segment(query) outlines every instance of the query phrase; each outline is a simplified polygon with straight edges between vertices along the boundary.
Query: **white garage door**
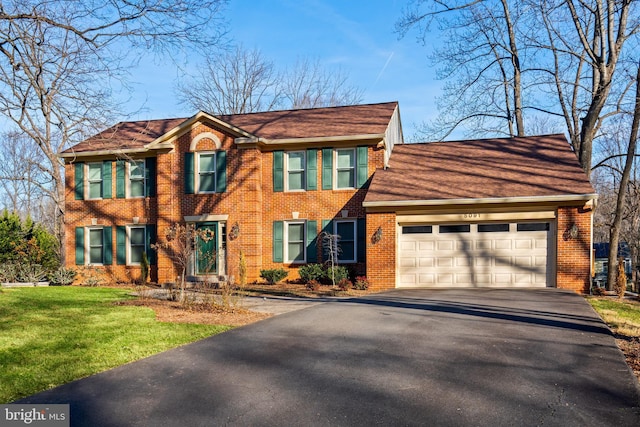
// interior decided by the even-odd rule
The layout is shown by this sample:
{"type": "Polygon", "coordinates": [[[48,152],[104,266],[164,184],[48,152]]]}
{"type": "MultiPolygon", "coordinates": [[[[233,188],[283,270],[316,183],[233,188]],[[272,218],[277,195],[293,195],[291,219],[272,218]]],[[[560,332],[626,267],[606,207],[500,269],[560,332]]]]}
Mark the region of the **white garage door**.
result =
{"type": "Polygon", "coordinates": [[[406,225],[401,227],[399,237],[398,270],[398,287],[547,287],[549,234],[550,222],[537,222],[535,223],[502,223],[439,225],[406,225]]]}

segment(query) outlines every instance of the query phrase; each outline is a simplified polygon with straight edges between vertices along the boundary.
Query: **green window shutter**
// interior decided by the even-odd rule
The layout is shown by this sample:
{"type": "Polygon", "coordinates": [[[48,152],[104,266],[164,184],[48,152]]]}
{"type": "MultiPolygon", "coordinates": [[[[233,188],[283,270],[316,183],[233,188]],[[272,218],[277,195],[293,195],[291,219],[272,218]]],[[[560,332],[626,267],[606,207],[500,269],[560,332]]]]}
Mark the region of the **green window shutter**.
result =
{"type": "Polygon", "coordinates": [[[273,192],[280,192],[284,191],[284,151],[273,151],[273,192]]]}
{"type": "Polygon", "coordinates": [[[227,173],[226,168],[227,164],[226,159],[226,151],[217,151],[216,154],[216,193],[222,193],[226,192],[227,180],[227,173]]]}
{"type": "Polygon", "coordinates": [[[75,259],[76,265],[84,265],[85,242],[84,241],[84,227],[76,227],[75,232],[75,259]]]}
{"type": "Polygon", "coordinates": [[[186,152],[184,159],[184,187],[185,194],[195,194],[195,178],[194,157],[194,153],[190,152],[186,152]]]}
{"type": "Polygon", "coordinates": [[[84,200],[84,163],[81,162],[74,165],[75,182],[75,186],[74,190],[75,194],[75,200],[84,200]]]}
{"type": "Polygon", "coordinates": [[[102,195],[104,199],[108,199],[112,198],[112,161],[104,161],[102,164],[102,195]]]}
{"type": "Polygon", "coordinates": [[[284,221],[273,221],[273,262],[283,262],[284,234],[284,221]]]}
{"type": "Polygon", "coordinates": [[[322,150],[322,190],[329,190],[333,189],[332,179],[333,175],[333,148],[326,148],[322,150]]]}
{"type": "Polygon", "coordinates": [[[112,245],[113,247],[112,234],[112,227],[103,227],[103,265],[112,265],[113,261],[113,250],[112,245]]]}
{"type": "Polygon", "coordinates": [[[152,157],[150,158],[146,158],[145,161],[145,196],[150,197],[156,197],[156,166],[157,162],[156,158],[152,157]]]}
{"type": "Polygon", "coordinates": [[[356,156],[356,188],[362,188],[368,180],[368,146],[361,146],[357,147],[356,156]]]}
{"type": "MultiPolygon", "coordinates": [[[[331,220],[322,220],[322,232],[325,233],[329,234],[333,234],[333,221],[331,220]]],[[[323,238],[320,245],[322,249],[322,258],[323,262],[329,260],[328,255],[324,247],[324,240],[323,238]]]]}
{"type": "Polygon", "coordinates": [[[116,160],[116,198],[125,198],[125,160],[116,160]]]}
{"type": "Polygon", "coordinates": [[[117,265],[126,265],[126,226],[116,226],[116,261],[117,265]]]}
{"type": "Polygon", "coordinates": [[[308,149],[306,153],[306,190],[317,190],[317,149],[308,149]]]}
{"type": "Polygon", "coordinates": [[[308,263],[317,263],[317,221],[313,220],[306,221],[306,258],[308,263]]]}
{"type": "Polygon", "coordinates": [[[366,218],[358,218],[357,221],[357,262],[366,262],[366,218]]]}
{"type": "Polygon", "coordinates": [[[157,240],[157,226],[154,224],[146,225],[146,231],[145,236],[146,240],[145,249],[148,259],[150,265],[156,265],[157,261],[156,250],[150,247],[152,244],[156,244],[157,240]]]}

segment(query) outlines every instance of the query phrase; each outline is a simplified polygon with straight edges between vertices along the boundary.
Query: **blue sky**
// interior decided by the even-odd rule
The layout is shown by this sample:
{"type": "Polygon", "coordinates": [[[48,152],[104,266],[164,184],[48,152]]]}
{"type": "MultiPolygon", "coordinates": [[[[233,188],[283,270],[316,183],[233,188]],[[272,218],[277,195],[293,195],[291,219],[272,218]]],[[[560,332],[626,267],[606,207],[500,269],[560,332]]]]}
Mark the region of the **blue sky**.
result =
{"type": "MultiPolygon", "coordinates": [[[[265,57],[280,65],[293,66],[299,57],[317,59],[329,69],[340,69],[349,74],[351,83],[364,90],[364,103],[399,101],[405,138],[410,138],[415,132],[415,125],[436,116],[435,101],[441,82],[436,81],[434,70],[427,57],[430,49],[416,42],[415,34],[410,33],[401,40],[393,30],[407,0],[273,0],[267,1],[231,0],[225,15],[229,22],[228,38],[249,48],[259,48],[265,57]]],[[[130,111],[134,111],[144,104],[144,110],[131,118],[138,119],[189,116],[195,114],[172,101],[174,82],[181,77],[172,66],[152,64],[148,62],[133,75],[134,90],[131,94],[130,111]]]]}

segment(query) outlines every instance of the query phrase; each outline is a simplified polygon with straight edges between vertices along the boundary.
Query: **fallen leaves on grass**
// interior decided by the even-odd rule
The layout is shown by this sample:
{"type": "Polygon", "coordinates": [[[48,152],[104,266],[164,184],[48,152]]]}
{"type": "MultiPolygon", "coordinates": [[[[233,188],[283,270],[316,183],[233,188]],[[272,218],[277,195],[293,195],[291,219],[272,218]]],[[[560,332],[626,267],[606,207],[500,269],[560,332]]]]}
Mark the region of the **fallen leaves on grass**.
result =
{"type": "Polygon", "coordinates": [[[616,341],[619,347],[624,354],[627,363],[634,373],[640,382],[640,337],[632,337],[620,335],[616,334],[616,341]]]}
{"type": "Polygon", "coordinates": [[[118,302],[119,305],[127,305],[142,306],[150,308],[155,312],[157,320],[163,322],[213,324],[236,326],[240,326],[256,322],[272,316],[271,314],[254,312],[243,308],[226,309],[222,307],[208,305],[202,308],[192,307],[186,308],[178,302],[153,299],[139,299],[135,300],[118,302]]]}

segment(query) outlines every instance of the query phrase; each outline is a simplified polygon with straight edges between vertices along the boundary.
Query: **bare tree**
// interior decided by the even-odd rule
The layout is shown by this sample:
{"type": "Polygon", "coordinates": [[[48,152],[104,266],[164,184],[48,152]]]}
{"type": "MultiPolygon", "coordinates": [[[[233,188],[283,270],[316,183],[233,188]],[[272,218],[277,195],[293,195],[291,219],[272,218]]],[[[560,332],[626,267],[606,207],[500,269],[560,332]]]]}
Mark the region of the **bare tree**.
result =
{"type": "Polygon", "coordinates": [[[436,48],[431,58],[438,68],[438,77],[446,81],[443,96],[438,99],[438,106],[441,113],[433,123],[423,125],[422,131],[434,139],[444,139],[461,126],[471,129],[470,134],[477,135],[489,133],[513,136],[525,136],[525,126],[523,112],[524,85],[522,80],[523,68],[520,47],[522,36],[518,31],[522,13],[518,2],[466,0],[435,1],[415,1],[396,25],[397,30],[402,36],[413,28],[417,28],[422,42],[427,43],[431,27],[435,22],[444,35],[442,48],[436,48]]]}
{"type": "Polygon", "coordinates": [[[64,183],[61,163],[57,157],[58,152],[83,138],[117,114],[112,88],[115,84],[124,84],[127,69],[136,64],[135,51],[141,49],[162,53],[186,44],[200,47],[214,45],[219,38],[207,30],[219,13],[224,0],[175,0],[170,2],[159,0],[141,0],[125,2],[114,0],[89,0],[80,2],[40,0],[23,0],[19,1],[5,1],[0,4],[0,112],[41,151],[45,159],[39,166],[51,179],[51,186],[46,192],[56,205],[56,234],[63,243],[64,183]]]}
{"type": "MultiPolygon", "coordinates": [[[[618,189],[616,206],[614,218],[610,234],[610,247],[608,263],[609,267],[608,272],[608,286],[613,286],[619,277],[617,274],[618,254],[618,247],[625,206],[628,187],[634,162],[640,126],[640,64],[639,62],[636,78],[635,99],[632,122],[629,134],[627,153],[624,164],[624,168],[622,172],[618,189]]],[[[624,295],[624,289],[621,294],[624,295]]]]}
{"type": "Polygon", "coordinates": [[[629,96],[632,84],[618,68],[626,64],[625,46],[630,53],[640,32],[639,2],[624,0],[601,1],[545,0],[510,1],[504,0],[441,0],[433,2],[414,0],[397,25],[401,35],[416,27],[423,41],[429,36],[430,26],[436,19],[446,37],[444,47],[436,51],[433,58],[441,63],[440,77],[446,79],[447,85],[439,105],[442,113],[434,128],[442,130],[444,136],[466,121],[473,124],[474,133],[514,133],[509,120],[516,122],[516,134],[523,135],[526,128],[522,122],[525,110],[562,119],[583,169],[589,174],[592,165],[593,143],[605,120],[621,112],[621,106],[629,96]],[[495,118],[508,126],[491,126],[490,118],[495,118]]]}
{"type": "Polygon", "coordinates": [[[588,174],[591,170],[594,140],[606,119],[622,112],[621,107],[632,86],[632,80],[617,70],[624,59],[624,49],[630,38],[636,38],[640,30],[639,10],[637,2],[623,0],[605,2],[598,0],[576,2],[572,0],[533,0],[528,2],[532,11],[536,11],[537,22],[536,27],[544,30],[545,39],[536,39],[536,48],[543,52],[536,57],[541,63],[539,79],[546,84],[556,99],[552,105],[539,104],[539,110],[563,118],[570,140],[583,168],[588,174]]]}
{"type": "MultiPolygon", "coordinates": [[[[174,223],[166,231],[165,240],[150,246],[157,251],[162,251],[180,267],[180,302],[185,302],[185,289],[187,272],[190,266],[195,260],[199,240],[206,242],[210,241],[215,238],[213,231],[207,228],[197,229],[194,224],[186,224],[174,223]]],[[[216,254],[208,254],[213,258],[216,254]]]]}
{"type": "Polygon", "coordinates": [[[311,62],[304,58],[298,60],[293,69],[285,73],[280,86],[281,95],[285,100],[288,108],[311,108],[344,105],[352,105],[361,102],[363,91],[357,87],[349,85],[347,74],[341,70],[331,71],[323,67],[319,61],[311,62]]]}
{"type": "Polygon", "coordinates": [[[179,102],[191,108],[218,114],[235,114],[269,110],[276,108],[281,100],[277,90],[281,78],[276,71],[272,62],[265,59],[258,49],[247,50],[239,44],[230,52],[220,55],[207,55],[204,65],[198,69],[197,74],[178,83],[175,91],[179,102]]]}
{"type": "MultiPolygon", "coordinates": [[[[51,178],[40,168],[43,158],[42,152],[32,145],[29,138],[16,132],[7,132],[0,137],[0,189],[2,189],[2,204],[4,208],[17,213],[24,219],[28,216],[40,223],[50,188],[51,178]]],[[[48,214],[54,215],[55,211],[48,214]]]]}
{"type": "Polygon", "coordinates": [[[306,59],[299,59],[291,70],[277,70],[273,62],[264,57],[258,49],[247,50],[239,44],[230,52],[221,56],[214,52],[206,56],[205,63],[196,73],[176,85],[176,96],[183,105],[216,114],[232,114],[274,110],[280,108],[308,108],[356,104],[362,101],[362,90],[349,84],[348,75],[341,70],[333,71],[325,68],[317,61],[313,63],[306,59]]]}

